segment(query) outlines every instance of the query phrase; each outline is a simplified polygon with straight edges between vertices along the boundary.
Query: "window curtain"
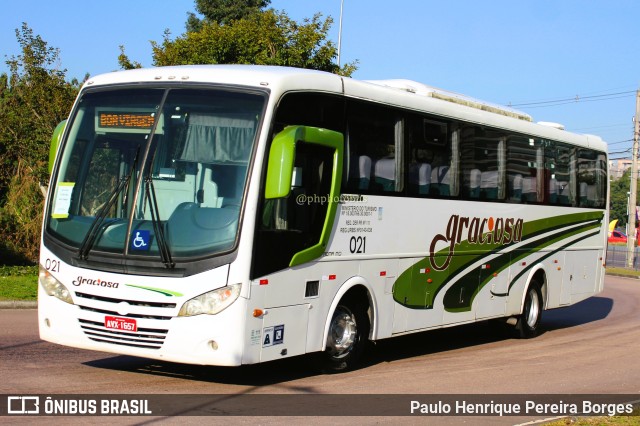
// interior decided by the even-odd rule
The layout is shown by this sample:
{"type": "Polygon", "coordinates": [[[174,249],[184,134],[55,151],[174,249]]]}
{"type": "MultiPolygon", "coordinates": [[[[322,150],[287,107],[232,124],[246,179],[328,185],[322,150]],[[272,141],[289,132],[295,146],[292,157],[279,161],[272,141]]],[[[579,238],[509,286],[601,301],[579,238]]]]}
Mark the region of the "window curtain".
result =
{"type": "Polygon", "coordinates": [[[246,163],[249,158],[255,131],[256,121],[248,115],[236,114],[214,114],[194,113],[189,116],[189,121],[184,148],[180,157],[181,161],[204,163],[246,163]]]}
{"type": "Polygon", "coordinates": [[[395,169],[396,171],[394,179],[395,179],[395,186],[394,190],[398,192],[402,191],[403,187],[404,169],[404,161],[403,163],[404,155],[403,149],[404,147],[404,122],[402,118],[398,118],[396,122],[394,127],[395,151],[395,169]]]}
{"type": "Polygon", "coordinates": [[[460,151],[461,129],[454,129],[451,134],[451,146],[450,183],[449,181],[450,189],[450,195],[455,196],[459,195],[459,176],[460,164],[459,160],[460,156],[459,151],[460,151]]]}
{"type": "Polygon", "coordinates": [[[506,191],[505,192],[506,186],[505,181],[506,176],[507,158],[507,137],[503,137],[499,140],[497,149],[498,163],[498,177],[497,181],[498,191],[497,198],[500,200],[504,200],[506,191]]]}
{"type": "Polygon", "coordinates": [[[544,151],[542,146],[538,146],[536,152],[536,166],[537,200],[539,202],[544,202],[544,190],[545,186],[544,177],[544,151]]]}
{"type": "Polygon", "coordinates": [[[570,170],[570,190],[569,197],[571,205],[576,206],[577,204],[577,153],[575,149],[571,149],[570,170]]]}

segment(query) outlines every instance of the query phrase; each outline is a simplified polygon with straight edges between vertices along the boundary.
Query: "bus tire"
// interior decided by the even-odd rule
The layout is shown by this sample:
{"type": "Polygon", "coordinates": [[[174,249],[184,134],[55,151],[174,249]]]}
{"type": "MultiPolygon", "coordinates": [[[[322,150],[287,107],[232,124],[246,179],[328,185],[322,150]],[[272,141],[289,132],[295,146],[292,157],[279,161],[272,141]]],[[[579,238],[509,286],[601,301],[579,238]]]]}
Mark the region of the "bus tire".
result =
{"type": "Polygon", "coordinates": [[[536,280],[532,280],[527,290],[524,302],[522,314],[518,317],[516,325],[516,331],[519,337],[525,339],[535,337],[539,332],[540,323],[541,319],[543,302],[540,284],[536,280]]]}
{"type": "Polygon", "coordinates": [[[322,371],[326,373],[333,373],[347,371],[353,369],[361,358],[368,340],[370,324],[366,305],[356,300],[350,298],[340,301],[333,314],[329,327],[325,348],[322,354],[322,371]]]}

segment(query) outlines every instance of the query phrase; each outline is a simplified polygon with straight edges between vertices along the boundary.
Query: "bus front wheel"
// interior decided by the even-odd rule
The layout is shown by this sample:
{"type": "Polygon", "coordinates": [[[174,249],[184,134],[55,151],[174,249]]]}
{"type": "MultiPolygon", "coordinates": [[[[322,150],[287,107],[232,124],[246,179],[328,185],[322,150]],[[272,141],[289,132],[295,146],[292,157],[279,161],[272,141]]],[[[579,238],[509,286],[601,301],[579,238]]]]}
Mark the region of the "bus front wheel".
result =
{"type": "Polygon", "coordinates": [[[344,371],[352,369],[356,366],[361,357],[368,339],[370,324],[365,305],[355,300],[343,300],[336,308],[332,316],[328,332],[325,349],[323,353],[323,371],[330,373],[344,371]]]}
{"type": "Polygon", "coordinates": [[[542,313],[543,302],[540,284],[536,281],[532,281],[527,290],[522,313],[518,318],[516,325],[516,330],[520,338],[529,338],[534,337],[538,334],[542,313]]]}

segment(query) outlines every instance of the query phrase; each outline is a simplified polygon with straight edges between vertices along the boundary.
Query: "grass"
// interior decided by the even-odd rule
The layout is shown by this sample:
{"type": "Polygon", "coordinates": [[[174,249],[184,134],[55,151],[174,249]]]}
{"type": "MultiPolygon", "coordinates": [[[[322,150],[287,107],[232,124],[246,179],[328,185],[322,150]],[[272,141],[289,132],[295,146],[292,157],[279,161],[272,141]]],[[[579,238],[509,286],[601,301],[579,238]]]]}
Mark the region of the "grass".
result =
{"type": "Polygon", "coordinates": [[[640,271],[636,270],[632,270],[624,268],[608,267],[606,269],[606,273],[614,275],[620,275],[634,277],[640,277],[640,271]]]}
{"type": "Polygon", "coordinates": [[[35,301],[37,297],[38,266],[0,266],[0,300],[12,300],[35,301]]]}

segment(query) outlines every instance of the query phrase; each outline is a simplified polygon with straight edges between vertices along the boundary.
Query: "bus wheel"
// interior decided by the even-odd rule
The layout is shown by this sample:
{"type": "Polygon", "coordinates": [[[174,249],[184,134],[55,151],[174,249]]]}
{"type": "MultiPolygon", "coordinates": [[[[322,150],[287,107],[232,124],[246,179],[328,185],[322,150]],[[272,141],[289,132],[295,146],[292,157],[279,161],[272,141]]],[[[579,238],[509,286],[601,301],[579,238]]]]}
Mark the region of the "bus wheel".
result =
{"type": "Polygon", "coordinates": [[[365,346],[367,342],[370,326],[368,317],[365,306],[354,301],[346,300],[348,301],[341,301],[334,312],[330,323],[326,343],[326,348],[323,354],[323,371],[330,373],[350,370],[355,366],[362,355],[365,346]]]}
{"type": "Polygon", "coordinates": [[[528,288],[524,303],[522,314],[518,318],[516,325],[517,332],[520,338],[529,338],[534,337],[538,334],[542,313],[542,304],[543,306],[542,296],[539,283],[536,281],[532,281],[528,288]]]}

